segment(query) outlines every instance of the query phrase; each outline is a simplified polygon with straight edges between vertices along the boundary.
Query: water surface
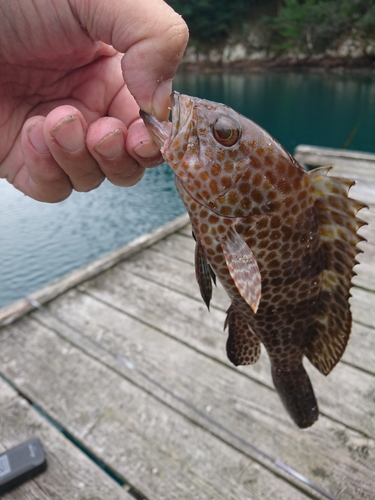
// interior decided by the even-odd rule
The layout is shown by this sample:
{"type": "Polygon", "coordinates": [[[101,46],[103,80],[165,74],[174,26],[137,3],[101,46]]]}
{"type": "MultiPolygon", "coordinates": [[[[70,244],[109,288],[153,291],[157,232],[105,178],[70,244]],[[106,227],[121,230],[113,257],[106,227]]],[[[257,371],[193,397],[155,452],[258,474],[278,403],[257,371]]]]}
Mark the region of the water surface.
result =
{"type": "Polygon", "coordinates": [[[240,112],[263,127],[288,149],[291,153],[297,145],[302,144],[375,152],[375,76],[370,74],[303,73],[266,72],[243,74],[212,74],[186,73],[176,76],[176,90],[181,92],[224,103],[240,112]]]}

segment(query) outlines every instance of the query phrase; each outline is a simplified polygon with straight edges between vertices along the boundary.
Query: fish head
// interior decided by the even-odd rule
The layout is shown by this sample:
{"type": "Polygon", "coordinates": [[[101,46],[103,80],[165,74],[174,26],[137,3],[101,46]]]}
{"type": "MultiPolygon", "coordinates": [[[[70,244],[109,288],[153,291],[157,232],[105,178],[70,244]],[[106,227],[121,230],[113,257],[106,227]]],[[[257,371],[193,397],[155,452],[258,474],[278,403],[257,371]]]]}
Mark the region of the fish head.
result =
{"type": "Polygon", "coordinates": [[[172,125],[168,122],[158,122],[154,117],[143,112],[141,114],[156,143],[160,146],[161,153],[178,178],[180,183],[192,198],[220,215],[235,216],[245,216],[255,213],[267,213],[272,212],[278,188],[282,195],[288,183],[294,182],[295,172],[291,175],[290,166],[293,170],[302,170],[280,144],[258,125],[226,105],[174,92],[171,96],[172,125]],[[256,180],[259,188],[254,191],[255,196],[250,196],[251,176],[256,170],[257,174],[256,180]],[[279,175],[277,168],[283,170],[279,175]],[[289,177],[286,181],[286,171],[289,177]]]}

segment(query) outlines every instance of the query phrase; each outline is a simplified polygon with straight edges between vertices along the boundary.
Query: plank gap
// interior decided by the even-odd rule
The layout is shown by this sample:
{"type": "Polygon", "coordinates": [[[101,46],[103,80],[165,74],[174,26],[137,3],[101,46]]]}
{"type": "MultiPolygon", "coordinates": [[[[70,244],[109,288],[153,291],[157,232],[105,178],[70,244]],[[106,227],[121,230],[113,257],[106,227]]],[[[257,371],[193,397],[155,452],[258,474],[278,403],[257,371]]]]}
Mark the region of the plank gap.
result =
{"type": "MultiPolygon", "coordinates": [[[[168,402],[166,397],[162,397],[148,389],[143,385],[136,382],[133,377],[128,377],[124,369],[128,372],[130,369],[121,364],[114,354],[105,347],[101,346],[112,358],[115,362],[114,366],[83,348],[80,344],[50,325],[47,327],[69,344],[82,351],[85,355],[106,367],[118,375],[125,378],[130,382],[170,409],[174,411],[193,424],[218,439],[226,445],[239,452],[266,469],[272,474],[313,500],[321,500],[317,493],[322,495],[326,498],[332,499],[328,492],[309,480],[295,470],[290,468],[280,460],[274,458],[252,444],[230,429],[224,424],[207,415],[193,404],[176,394],[170,389],[142,372],[135,367],[135,372],[161,390],[165,395],[169,395],[176,401],[182,404],[184,410],[168,402]],[[193,411],[193,417],[186,409],[193,411]],[[230,438],[235,439],[233,443],[230,438]],[[212,426],[207,426],[208,422],[212,426]]],[[[104,464],[107,469],[112,472],[111,467],[106,465],[102,460],[98,458],[79,440],[45,412],[42,408],[34,404],[28,399],[36,410],[53,425],[70,441],[98,465],[104,464]]],[[[142,495],[125,480],[124,485],[131,487],[127,491],[137,500],[148,500],[146,496],[142,495]]],[[[65,321],[61,321],[57,316],[49,311],[45,311],[79,335],[81,329],[65,321]]],[[[32,319],[40,324],[46,326],[38,317],[32,319]]],[[[254,381],[272,391],[270,387],[254,379],[254,381]]],[[[250,379],[245,373],[236,372],[250,379]]],[[[113,471],[114,476],[124,480],[113,471]]],[[[227,368],[234,370],[230,366],[222,364],[227,368]]],[[[100,349],[100,342],[95,343],[100,349]]],[[[112,305],[105,303],[115,309],[112,305]]],[[[14,387],[18,393],[18,388],[14,387]]]]}
{"type": "MultiPolygon", "coordinates": [[[[26,400],[29,404],[38,414],[61,434],[76,448],[81,452],[115,482],[119,485],[136,500],[149,500],[146,496],[133,487],[132,485],[113,470],[113,469],[97,456],[86,446],[58,422],[49,414],[22,391],[6,377],[0,372],[0,379],[8,385],[21,397],[26,400]]],[[[44,493],[37,483],[36,484],[41,490],[44,493]]]]}
{"type": "Polygon", "coordinates": [[[175,341],[180,343],[186,347],[206,357],[232,371],[273,392],[275,392],[275,388],[257,379],[252,377],[246,372],[238,370],[238,367],[233,366],[224,362],[218,358],[209,354],[203,350],[201,350],[193,345],[186,342],[159,328],[152,323],[144,320],[137,316],[125,311],[102,298],[92,295],[88,290],[79,290],[82,294],[86,295],[99,302],[115,310],[120,313],[133,319],[151,328],[165,336],[175,341]]]}

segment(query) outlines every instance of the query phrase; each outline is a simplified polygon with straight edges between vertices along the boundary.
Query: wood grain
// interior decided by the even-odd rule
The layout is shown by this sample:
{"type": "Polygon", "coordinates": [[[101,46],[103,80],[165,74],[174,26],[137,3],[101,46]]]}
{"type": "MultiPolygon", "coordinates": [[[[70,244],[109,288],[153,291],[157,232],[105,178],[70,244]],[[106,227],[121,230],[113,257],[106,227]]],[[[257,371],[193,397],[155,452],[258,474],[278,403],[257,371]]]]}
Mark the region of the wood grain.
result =
{"type": "Polygon", "coordinates": [[[46,500],[50,499],[61,500],[73,499],[82,500],[106,499],[121,500],[135,500],[127,492],[106,474],[82,452],[70,442],[54,427],[44,418],[32,408],[26,400],[18,395],[19,394],[0,378],[0,454],[32,437],[40,437],[47,457],[47,471],[9,493],[2,496],[3,500],[46,500]]]}
{"type": "MultiPolygon", "coordinates": [[[[37,401],[41,408],[49,414],[96,455],[150,500],[171,499],[202,499],[213,498],[221,500],[248,498],[302,499],[303,494],[242,453],[216,438],[208,431],[172,409],[148,391],[143,390],[123,376],[73,345],[50,329],[32,319],[27,318],[2,332],[0,360],[3,372],[32,400],[37,401]]],[[[133,341],[137,342],[137,331],[133,331],[135,335],[133,341]]]]}

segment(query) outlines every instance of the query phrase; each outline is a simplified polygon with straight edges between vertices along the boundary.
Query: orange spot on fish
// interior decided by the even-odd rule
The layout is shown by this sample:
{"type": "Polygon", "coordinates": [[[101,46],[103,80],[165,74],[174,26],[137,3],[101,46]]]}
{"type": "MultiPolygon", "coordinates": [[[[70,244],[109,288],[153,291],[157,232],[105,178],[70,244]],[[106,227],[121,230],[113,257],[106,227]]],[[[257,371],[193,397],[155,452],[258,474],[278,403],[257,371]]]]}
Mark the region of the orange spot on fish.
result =
{"type": "Polygon", "coordinates": [[[251,188],[250,184],[246,183],[241,183],[238,188],[239,192],[244,195],[248,194],[250,192],[251,188]]]}
{"type": "Polygon", "coordinates": [[[268,155],[267,154],[264,160],[265,164],[265,165],[269,167],[273,165],[273,160],[272,156],[268,155]]]}
{"type": "Polygon", "coordinates": [[[200,176],[201,180],[206,181],[208,180],[208,176],[209,177],[207,172],[206,171],[202,171],[201,173],[200,171],[199,178],[200,176]]]}
{"type": "Polygon", "coordinates": [[[215,215],[213,215],[211,214],[208,219],[208,222],[211,224],[217,224],[219,220],[219,218],[215,215]]]}
{"type": "Polygon", "coordinates": [[[265,174],[268,180],[272,186],[276,186],[277,182],[277,177],[275,173],[271,170],[267,170],[265,174]]]}
{"type": "Polygon", "coordinates": [[[242,153],[247,156],[248,154],[249,156],[250,150],[248,146],[245,142],[241,142],[239,148],[242,153]]]}
{"type": "Polygon", "coordinates": [[[299,190],[301,187],[301,179],[299,178],[295,178],[297,179],[294,179],[293,183],[293,187],[295,190],[299,190]]]}
{"type": "Polygon", "coordinates": [[[209,187],[213,195],[217,195],[219,194],[219,190],[217,182],[215,180],[211,180],[209,183],[209,187]]]}
{"type": "Polygon", "coordinates": [[[285,162],[283,161],[279,161],[276,166],[276,168],[279,174],[280,175],[282,176],[286,174],[287,168],[287,166],[285,162]]]}
{"type": "Polygon", "coordinates": [[[214,176],[216,176],[220,174],[221,172],[221,166],[218,164],[214,164],[211,168],[211,174],[214,176]]]}
{"type": "Polygon", "coordinates": [[[225,156],[225,152],[223,150],[219,150],[216,155],[216,158],[218,162],[222,162],[224,160],[225,156]]]}
{"type": "Polygon", "coordinates": [[[251,207],[252,203],[251,199],[249,197],[245,197],[241,200],[240,204],[243,208],[248,209],[251,207]]]}
{"type": "Polygon", "coordinates": [[[254,201],[258,204],[260,204],[263,202],[264,198],[262,192],[258,189],[253,189],[250,195],[253,200],[254,201]]]}
{"type": "Polygon", "coordinates": [[[222,207],[221,207],[220,211],[222,215],[227,216],[231,215],[232,211],[231,207],[230,207],[226,205],[222,207]]]}
{"type": "Polygon", "coordinates": [[[208,159],[213,160],[214,156],[214,154],[212,148],[208,147],[205,150],[205,155],[208,159]]]}
{"type": "Polygon", "coordinates": [[[250,163],[253,168],[261,168],[262,166],[261,162],[254,156],[253,155],[250,159],[250,163]]]}
{"type": "Polygon", "coordinates": [[[232,186],[232,181],[230,177],[229,177],[226,176],[221,179],[221,183],[223,187],[223,188],[227,189],[232,186]]]}
{"type": "Polygon", "coordinates": [[[231,191],[228,195],[228,203],[233,206],[237,204],[239,199],[237,192],[233,191],[231,191]]]}
{"type": "Polygon", "coordinates": [[[227,173],[231,173],[232,172],[234,168],[233,164],[229,161],[226,161],[224,165],[224,169],[227,173]]]}

